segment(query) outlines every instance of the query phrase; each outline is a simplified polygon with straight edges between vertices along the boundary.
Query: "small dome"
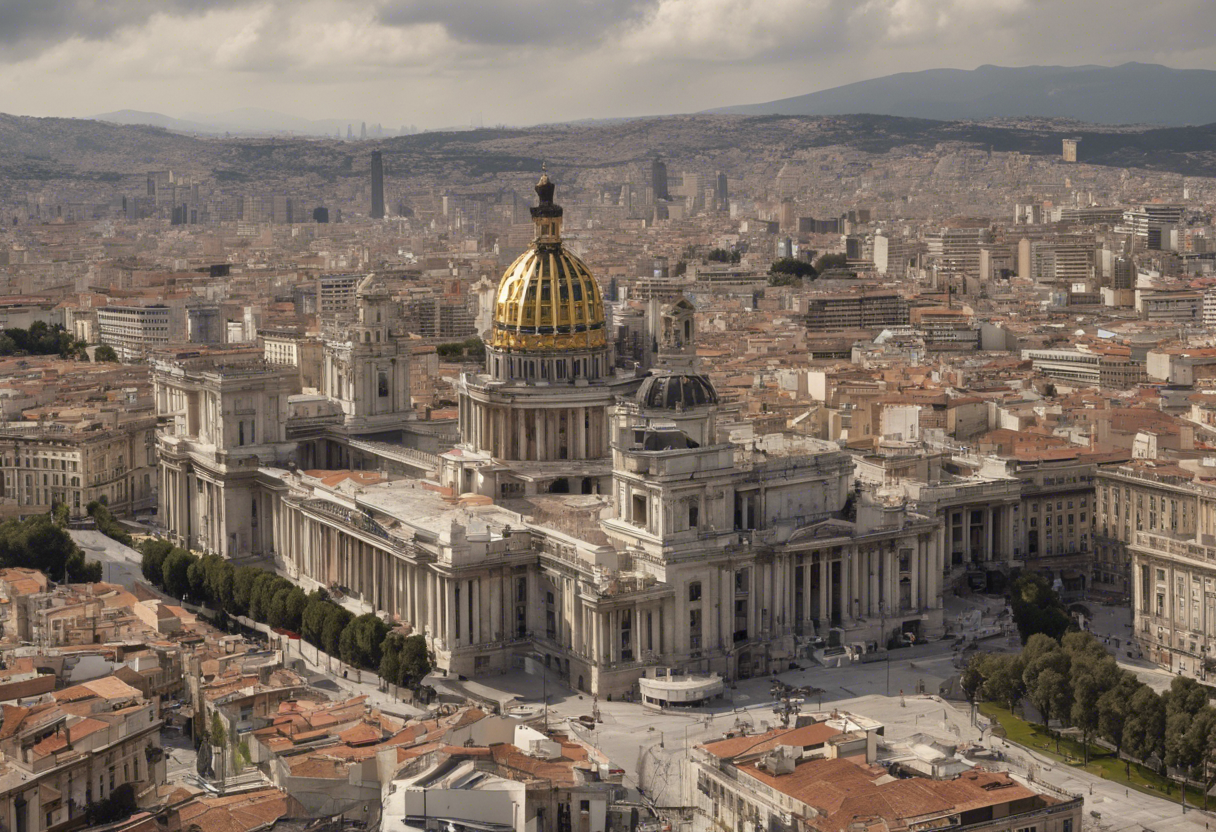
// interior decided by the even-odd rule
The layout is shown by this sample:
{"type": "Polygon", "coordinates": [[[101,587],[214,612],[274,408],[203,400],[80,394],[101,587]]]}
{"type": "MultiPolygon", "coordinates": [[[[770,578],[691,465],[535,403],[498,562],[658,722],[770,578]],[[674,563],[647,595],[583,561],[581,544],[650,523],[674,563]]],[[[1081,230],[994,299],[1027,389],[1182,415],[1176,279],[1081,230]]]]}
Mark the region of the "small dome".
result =
{"type": "Polygon", "coordinates": [[[649,376],[643,381],[636,395],[636,401],[643,407],[654,409],[679,409],[718,404],[718,397],[709,379],[703,375],[688,373],[672,373],[649,376]]]}

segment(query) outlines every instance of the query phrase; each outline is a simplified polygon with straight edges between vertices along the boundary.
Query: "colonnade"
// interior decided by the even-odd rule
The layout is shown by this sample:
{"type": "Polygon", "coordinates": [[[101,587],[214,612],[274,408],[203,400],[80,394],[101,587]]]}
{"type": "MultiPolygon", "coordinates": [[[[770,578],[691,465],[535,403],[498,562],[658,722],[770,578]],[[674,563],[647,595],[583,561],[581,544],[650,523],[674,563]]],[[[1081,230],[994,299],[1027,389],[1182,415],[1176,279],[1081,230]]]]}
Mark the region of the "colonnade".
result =
{"type": "Polygon", "coordinates": [[[609,429],[606,412],[603,406],[522,408],[487,404],[465,400],[472,406],[460,407],[460,434],[476,448],[500,459],[527,461],[545,461],[599,459],[607,457],[609,452],[609,429]]]}
{"type": "Polygon", "coordinates": [[[1013,505],[982,505],[947,509],[946,533],[948,537],[946,550],[950,563],[954,565],[954,554],[959,555],[962,565],[1012,559],[1014,555],[1015,542],[1013,505]],[[977,524],[980,530],[978,547],[972,547],[971,530],[977,524]],[[979,523],[974,522],[973,512],[980,512],[979,523]],[[960,520],[959,524],[954,523],[956,518],[960,520]]]}

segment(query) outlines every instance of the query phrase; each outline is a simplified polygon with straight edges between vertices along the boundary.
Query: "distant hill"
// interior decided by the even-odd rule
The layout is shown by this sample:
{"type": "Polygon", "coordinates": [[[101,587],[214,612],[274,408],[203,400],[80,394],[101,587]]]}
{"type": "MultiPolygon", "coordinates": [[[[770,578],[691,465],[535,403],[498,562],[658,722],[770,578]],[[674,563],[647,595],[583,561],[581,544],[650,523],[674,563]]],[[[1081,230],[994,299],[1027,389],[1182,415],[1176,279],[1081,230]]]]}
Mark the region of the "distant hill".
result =
{"type": "Polygon", "coordinates": [[[221,137],[183,134],[160,127],[81,119],[23,117],[0,114],[0,203],[56,180],[141,183],[149,170],[182,169],[233,184],[268,182],[302,176],[333,182],[349,177],[366,178],[371,150],[384,150],[386,166],[394,176],[408,175],[423,186],[437,188],[518,176],[520,182],[534,182],[543,160],[568,177],[589,170],[601,182],[605,168],[649,165],[656,153],[672,159],[696,159],[705,167],[736,171],[743,176],[766,160],[784,159],[810,148],[839,147],[879,155],[900,147],[931,149],[942,143],[1059,159],[1063,137],[1080,139],[1082,163],[1164,171],[1196,176],[1216,176],[1216,123],[1197,127],[1112,127],[1039,119],[952,122],[878,115],[814,116],[693,115],[631,120],[602,124],[432,132],[358,143],[298,136],[221,137]]]}
{"type": "Polygon", "coordinates": [[[950,121],[1018,117],[1070,119],[1095,124],[1201,125],[1216,122],[1216,71],[1174,69],[1158,65],[1130,63],[1112,67],[1090,65],[1073,67],[1051,66],[1004,67],[986,65],[973,70],[941,69],[896,74],[770,102],[720,108],[706,112],[719,114],[824,116],[864,113],[950,121]]]}
{"type": "Polygon", "coordinates": [[[94,120],[125,125],[146,125],[159,127],[176,132],[221,135],[227,133],[246,136],[269,135],[292,135],[333,137],[340,134],[344,136],[348,125],[352,127],[356,137],[360,133],[362,121],[337,119],[310,120],[259,108],[241,108],[214,114],[190,114],[181,119],[159,113],[134,110],[121,110],[92,116],[94,120]]]}

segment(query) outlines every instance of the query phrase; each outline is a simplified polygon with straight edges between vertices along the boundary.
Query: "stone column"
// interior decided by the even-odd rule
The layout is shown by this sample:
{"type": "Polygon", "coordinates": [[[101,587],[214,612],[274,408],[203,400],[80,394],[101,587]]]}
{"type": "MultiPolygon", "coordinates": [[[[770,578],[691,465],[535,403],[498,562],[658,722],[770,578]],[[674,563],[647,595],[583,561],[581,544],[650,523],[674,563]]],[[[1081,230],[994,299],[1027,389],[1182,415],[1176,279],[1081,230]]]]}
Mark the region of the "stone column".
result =
{"type": "Polygon", "coordinates": [[[819,601],[820,635],[825,637],[831,621],[828,586],[830,579],[829,558],[827,549],[819,551],[819,593],[820,597],[819,601]]]}
{"type": "Polygon", "coordinates": [[[992,549],[993,537],[994,512],[991,507],[987,507],[984,511],[984,535],[982,548],[984,560],[988,561],[992,560],[993,553],[992,549]]]}
{"type": "Polygon", "coordinates": [[[585,417],[586,409],[580,407],[572,410],[573,416],[575,421],[574,426],[574,451],[573,458],[578,459],[585,459],[589,457],[587,445],[587,439],[585,417]]]}
{"type": "Polygon", "coordinates": [[[730,651],[734,636],[734,576],[731,571],[725,567],[721,567],[717,572],[717,581],[720,585],[716,595],[722,599],[717,608],[717,639],[725,650],[730,651]]]}
{"type": "Polygon", "coordinates": [[[451,579],[443,578],[445,609],[444,630],[446,634],[445,639],[449,650],[455,646],[457,637],[455,625],[455,581],[451,579]]]}

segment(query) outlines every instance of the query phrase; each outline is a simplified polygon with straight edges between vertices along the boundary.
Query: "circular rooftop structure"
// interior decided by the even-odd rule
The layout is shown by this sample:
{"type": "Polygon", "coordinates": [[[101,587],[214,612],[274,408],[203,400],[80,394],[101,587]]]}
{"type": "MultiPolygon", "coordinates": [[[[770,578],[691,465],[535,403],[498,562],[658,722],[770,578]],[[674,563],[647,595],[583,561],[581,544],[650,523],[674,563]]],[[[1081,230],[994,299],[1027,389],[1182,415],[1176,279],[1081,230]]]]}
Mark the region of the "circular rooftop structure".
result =
{"type": "Polygon", "coordinates": [[[636,402],[647,409],[667,409],[676,410],[718,404],[718,397],[712,384],[706,376],[692,373],[668,373],[646,377],[642,383],[636,395],[636,402]]]}

